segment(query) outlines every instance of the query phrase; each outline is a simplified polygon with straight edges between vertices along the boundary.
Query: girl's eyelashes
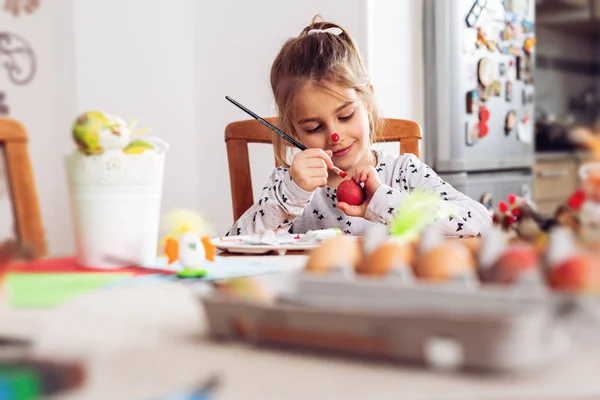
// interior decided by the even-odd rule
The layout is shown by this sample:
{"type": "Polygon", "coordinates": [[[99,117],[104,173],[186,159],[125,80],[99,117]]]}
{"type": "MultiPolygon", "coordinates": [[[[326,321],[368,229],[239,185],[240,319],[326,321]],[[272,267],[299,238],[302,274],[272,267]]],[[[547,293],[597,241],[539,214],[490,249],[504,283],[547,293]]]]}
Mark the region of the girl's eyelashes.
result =
{"type": "Polygon", "coordinates": [[[305,128],[306,132],[311,133],[315,133],[319,130],[321,129],[321,125],[318,125],[318,126],[312,129],[306,129],[305,128]]]}
{"type": "MultiPolygon", "coordinates": [[[[349,121],[354,116],[355,112],[354,110],[349,114],[347,115],[342,117],[338,117],[338,121],[339,120],[343,122],[349,121]]],[[[311,129],[306,129],[304,130],[308,133],[315,133],[319,131],[322,127],[322,125],[318,124],[315,128],[311,129]]]]}
{"type": "Polygon", "coordinates": [[[343,121],[347,121],[351,119],[354,115],[354,111],[351,111],[353,112],[348,115],[343,117],[339,117],[339,120],[343,121]]]}

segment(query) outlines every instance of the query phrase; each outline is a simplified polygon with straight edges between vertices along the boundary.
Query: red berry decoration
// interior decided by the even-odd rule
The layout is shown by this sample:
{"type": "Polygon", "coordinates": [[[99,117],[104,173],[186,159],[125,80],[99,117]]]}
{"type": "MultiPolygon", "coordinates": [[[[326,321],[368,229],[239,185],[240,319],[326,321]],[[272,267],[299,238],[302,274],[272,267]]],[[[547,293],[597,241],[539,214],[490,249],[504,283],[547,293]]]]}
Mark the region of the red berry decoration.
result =
{"type": "Polygon", "coordinates": [[[500,212],[505,213],[508,211],[508,206],[505,201],[500,201],[498,205],[498,208],[500,212]]]}
{"type": "Polygon", "coordinates": [[[585,195],[584,190],[580,189],[571,195],[572,196],[568,199],[567,203],[569,207],[575,210],[578,210],[582,205],[585,200],[585,195]]]}

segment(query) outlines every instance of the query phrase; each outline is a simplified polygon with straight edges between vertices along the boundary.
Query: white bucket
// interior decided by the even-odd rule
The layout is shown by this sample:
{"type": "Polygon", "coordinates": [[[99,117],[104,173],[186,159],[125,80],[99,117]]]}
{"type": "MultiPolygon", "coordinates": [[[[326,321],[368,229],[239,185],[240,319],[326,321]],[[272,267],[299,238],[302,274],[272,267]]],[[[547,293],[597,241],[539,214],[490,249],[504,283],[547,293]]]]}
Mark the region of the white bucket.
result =
{"type": "Polygon", "coordinates": [[[158,151],[149,151],[139,154],[126,154],[119,150],[110,150],[98,155],[86,155],[78,151],[66,157],[66,162],[76,245],[76,251],[78,264],[85,267],[106,268],[116,268],[127,264],[152,265],[156,262],[164,168],[164,158],[168,145],[161,140],[154,138],[144,138],[155,144],[158,151]]]}

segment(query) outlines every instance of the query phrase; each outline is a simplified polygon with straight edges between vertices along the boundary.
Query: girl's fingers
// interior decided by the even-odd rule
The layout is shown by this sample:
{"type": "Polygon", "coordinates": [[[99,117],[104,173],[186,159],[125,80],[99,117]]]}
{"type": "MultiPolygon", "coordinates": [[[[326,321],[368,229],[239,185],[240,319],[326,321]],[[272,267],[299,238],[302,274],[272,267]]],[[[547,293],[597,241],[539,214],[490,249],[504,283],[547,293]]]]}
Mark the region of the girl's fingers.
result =
{"type": "Polygon", "coordinates": [[[337,208],[343,211],[346,215],[351,216],[362,217],[364,216],[364,212],[361,206],[358,206],[350,205],[344,202],[337,202],[336,205],[337,208]]]}
{"type": "Polygon", "coordinates": [[[331,159],[332,153],[331,151],[327,151],[327,152],[320,149],[319,150],[319,154],[318,156],[325,161],[327,169],[328,168],[332,168],[333,166],[332,160],[331,159]]]}
{"type": "Polygon", "coordinates": [[[308,177],[323,177],[327,178],[328,176],[328,172],[326,169],[322,168],[309,168],[306,172],[308,177]]]}
{"type": "Polygon", "coordinates": [[[327,185],[327,178],[326,176],[324,177],[314,177],[310,178],[311,180],[311,184],[314,185],[315,189],[317,187],[322,187],[327,185]]]}
{"type": "Polygon", "coordinates": [[[359,169],[355,174],[354,178],[353,178],[356,183],[359,184],[366,181],[368,177],[368,169],[359,169]]]}
{"type": "Polygon", "coordinates": [[[323,159],[319,158],[309,158],[305,160],[304,160],[302,164],[303,169],[304,168],[314,168],[327,169],[327,165],[325,161],[323,159]]]}

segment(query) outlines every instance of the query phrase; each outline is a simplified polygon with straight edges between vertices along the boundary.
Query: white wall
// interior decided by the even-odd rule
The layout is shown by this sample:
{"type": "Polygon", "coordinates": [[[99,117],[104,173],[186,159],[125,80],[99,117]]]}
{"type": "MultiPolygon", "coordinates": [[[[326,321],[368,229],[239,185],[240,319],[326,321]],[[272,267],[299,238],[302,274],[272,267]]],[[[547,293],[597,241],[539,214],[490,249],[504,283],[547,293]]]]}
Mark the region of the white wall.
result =
{"type": "MultiPolygon", "coordinates": [[[[12,116],[24,122],[31,131],[34,163],[51,254],[68,254],[74,250],[62,156],[74,147],[70,137],[70,125],[78,113],[90,109],[99,109],[121,115],[126,119],[138,118],[140,126],[150,126],[155,134],[167,140],[171,146],[166,165],[163,211],[183,207],[203,211],[215,226],[217,235],[224,233],[233,221],[224,132],[227,123],[249,117],[223,98],[230,95],[261,115],[273,115],[274,111],[268,76],[271,62],[286,38],[296,36],[316,13],[343,26],[355,37],[366,59],[385,116],[423,121],[420,16],[422,1],[370,0],[313,0],[286,2],[276,0],[199,2],[194,0],[149,1],[145,0],[73,0],[56,3],[43,2],[38,15],[19,22],[36,44],[40,57],[40,71],[34,83],[14,96],[12,116]]],[[[274,165],[271,147],[258,145],[250,149],[255,192],[262,188],[274,165]]]]}
{"type": "MultiPolygon", "coordinates": [[[[384,117],[415,120],[423,127],[424,121],[423,43],[422,25],[423,11],[423,0],[401,1],[368,0],[367,48],[366,55],[369,70],[373,82],[375,94],[384,117]]],[[[392,154],[398,151],[398,145],[389,143],[374,146],[392,154]]]]}
{"type": "Polygon", "coordinates": [[[201,143],[197,126],[195,81],[198,69],[195,63],[195,55],[199,48],[195,41],[196,5],[201,3],[194,0],[149,1],[145,0],[98,0],[94,1],[74,1],[74,22],[77,81],[78,112],[93,109],[98,109],[120,115],[127,121],[137,117],[139,127],[149,127],[153,130],[147,134],[161,137],[170,144],[165,170],[165,189],[163,195],[163,209],[167,210],[175,207],[196,208],[200,202],[197,181],[198,168],[197,151],[201,143]]]}

